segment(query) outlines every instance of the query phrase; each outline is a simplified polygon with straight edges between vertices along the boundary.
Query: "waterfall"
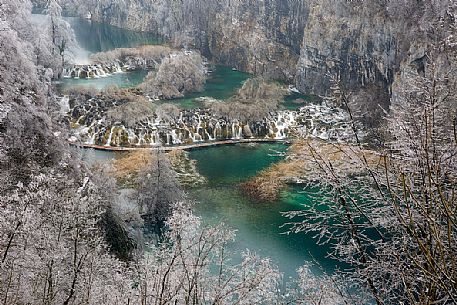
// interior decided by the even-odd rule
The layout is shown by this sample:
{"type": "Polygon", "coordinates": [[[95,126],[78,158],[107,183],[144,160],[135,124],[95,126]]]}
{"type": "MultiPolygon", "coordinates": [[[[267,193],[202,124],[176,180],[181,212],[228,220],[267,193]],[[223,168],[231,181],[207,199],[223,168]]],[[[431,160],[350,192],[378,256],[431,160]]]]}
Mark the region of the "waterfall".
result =
{"type": "Polygon", "coordinates": [[[271,123],[268,125],[269,127],[268,135],[265,137],[268,138],[270,136],[275,134],[273,128],[272,130],[272,125],[275,123],[271,123]]]}
{"type": "Polygon", "coordinates": [[[142,130],[139,134],[138,139],[138,143],[135,145],[140,146],[144,143],[146,143],[145,136],[145,135],[142,130]]]}
{"type": "Polygon", "coordinates": [[[137,138],[136,134],[135,133],[132,129],[127,129],[128,140],[129,144],[133,144],[134,142],[137,138]]]}
{"type": "Polygon", "coordinates": [[[218,133],[221,133],[222,135],[222,130],[221,126],[219,122],[217,122],[214,128],[213,133],[213,139],[218,139],[218,133]]]}
{"type": "Polygon", "coordinates": [[[62,114],[66,114],[70,111],[70,107],[69,102],[70,99],[68,95],[64,95],[60,100],[60,113],[62,114]]]}
{"type": "Polygon", "coordinates": [[[92,134],[88,142],[89,142],[90,145],[94,145],[95,143],[96,133],[92,133],[92,134]]]}
{"type": "Polygon", "coordinates": [[[314,128],[312,134],[313,137],[317,137],[318,133],[317,132],[317,128],[314,128]]]}
{"type": "Polygon", "coordinates": [[[201,116],[197,113],[196,115],[198,120],[197,127],[196,126],[196,131],[195,140],[198,141],[203,141],[203,137],[200,134],[200,130],[203,129],[202,124],[201,116]]]}
{"type": "Polygon", "coordinates": [[[207,136],[209,141],[213,141],[214,139],[206,129],[204,130],[206,135],[207,136]]]}
{"type": "MultiPolygon", "coordinates": [[[[106,101],[101,102],[94,98],[78,105],[71,111],[77,119],[71,120],[83,127],[92,125],[83,130],[79,128],[77,132],[83,140],[92,143],[109,146],[124,145],[138,146],[151,145],[180,145],[186,143],[198,143],[204,141],[227,140],[227,139],[238,140],[245,138],[262,138],[282,140],[288,138],[294,129],[311,137],[327,140],[336,139],[345,135],[348,124],[343,121],[345,117],[339,112],[327,106],[315,105],[305,105],[299,112],[286,110],[270,113],[268,117],[256,122],[240,122],[236,120],[230,121],[225,117],[219,117],[213,114],[206,109],[186,110],[180,112],[179,118],[172,122],[166,122],[155,116],[150,116],[136,122],[132,128],[127,128],[119,123],[115,123],[116,128],[102,116],[94,116],[93,113],[103,113],[108,106],[106,101]]],[[[61,103],[65,105],[67,99],[62,98],[61,103]]]]}
{"type": "Polygon", "coordinates": [[[242,137],[242,128],[240,124],[238,123],[232,123],[231,125],[231,129],[232,135],[231,139],[241,139],[242,137]]]}
{"type": "Polygon", "coordinates": [[[175,129],[172,129],[171,136],[172,140],[172,144],[176,145],[177,144],[182,144],[182,142],[175,129]]]}
{"type": "Polygon", "coordinates": [[[242,131],[242,126],[240,125],[238,125],[237,139],[241,139],[243,138],[242,131]]]}
{"type": "Polygon", "coordinates": [[[69,67],[64,68],[63,75],[64,78],[76,78],[74,79],[83,78],[88,78],[86,79],[95,78],[106,77],[113,74],[123,73],[123,69],[127,69],[127,66],[118,61],[113,61],[115,62],[103,64],[81,65],[76,65],[69,67]]]}
{"type": "Polygon", "coordinates": [[[114,74],[121,73],[123,72],[121,67],[119,63],[117,62],[115,62],[114,65],[114,72],[113,72],[114,74]]]}
{"type": "Polygon", "coordinates": [[[157,145],[158,143],[158,137],[157,133],[152,134],[151,132],[151,146],[157,145]]]}
{"type": "Polygon", "coordinates": [[[114,129],[117,127],[113,126],[110,131],[110,133],[106,144],[104,145],[107,146],[111,146],[111,143],[114,129]]]}
{"type": "Polygon", "coordinates": [[[318,137],[323,140],[327,140],[329,139],[329,135],[326,128],[324,126],[321,130],[321,132],[318,137]]]}

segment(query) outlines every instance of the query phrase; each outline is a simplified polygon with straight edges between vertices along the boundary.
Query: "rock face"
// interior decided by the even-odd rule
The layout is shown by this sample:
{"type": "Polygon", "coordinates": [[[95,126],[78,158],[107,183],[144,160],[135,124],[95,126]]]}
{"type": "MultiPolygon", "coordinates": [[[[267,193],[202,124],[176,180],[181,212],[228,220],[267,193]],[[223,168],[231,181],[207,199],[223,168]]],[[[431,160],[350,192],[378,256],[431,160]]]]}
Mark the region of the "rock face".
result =
{"type": "MultiPolygon", "coordinates": [[[[167,0],[144,1],[138,0],[121,1],[111,1],[109,6],[98,3],[94,17],[118,26],[155,31],[176,42],[191,44],[200,49],[203,55],[220,63],[248,72],[264,75],[294,83],[300,91],[322,95],[329,94],[333,79],[337,79],[345,89],[353,93],[350,101],[359,112],[368,111],[378,117],[376,109],[389,107],[393,83],[403,64],[414,63],[419,71],[424,69],[424,59],[428,51],[448,35],[452,36],[452,26],[455,22],[457,9],[454,1],[437,1],[393,0],[386,3],[377,0],[355,1],[311,0],[302,1],[288,0],[204,1],[188,0],[175,4],[167,0]]],[[[364,117],[363,121],[371,125],[374,117],[364,117]]]]}
{"type": "Polygon", "coordinates": [[[178,43],[185,44],[189,43],[201,50],[204,56],[213,59],[220,64],[231,66],[246,72],[267,75],[273,78],[293,81],[298,60],[308,8],[303,1],[287,0],[268,0],[264,1],[250,0],[246,1],[216,0],[203,1],[193,0],[182,1],[178,4],[165,0],[144,1],[140,0],[127,0],[129,1],[89,2],[85,3],[86,10],[92,13],[92,19],[131,29],[156,32],[178,43]]]}
{"type": "Polygon", "coordinates": [[[264,1],[250,0],[223,4],[222,10],[216,13],[207,31],[208,50],[215,60],[226,65],[232,66],[244,71],[292,82],[295,75],[295,68],[299,58],[301,42],[303,38],[305,22],[307,18],[308,10],[303,1],[281,0],[270,0],[264,1]]]}
{"type": "Polygon", "coordinates": [[[150,31],[157,28],[154,10],[154,1],[134,0],[128,0],[124,1],[89,1],[83,4],[88,14],[89,12],[93,20],[104,22],[123,28],[141,31],[150,31]]]}
{"type": "Polygon", "coordinates": [[[393,81],[393,74],[399,50],[395,33],[395,24],[383,18],[380,12],[367,12],[360,7],[351,6],[342,3],[331,5],[326,1],[322,1],[312,7],[310,17],[304,31],[303,45],[299,62],[297,68],[297,87],[304,91],[319,94],[325,94],[331,86],[331,77],[340,77],[341,81],[350,89],[361,87],[370,84],[383,87],[393,81]]]}

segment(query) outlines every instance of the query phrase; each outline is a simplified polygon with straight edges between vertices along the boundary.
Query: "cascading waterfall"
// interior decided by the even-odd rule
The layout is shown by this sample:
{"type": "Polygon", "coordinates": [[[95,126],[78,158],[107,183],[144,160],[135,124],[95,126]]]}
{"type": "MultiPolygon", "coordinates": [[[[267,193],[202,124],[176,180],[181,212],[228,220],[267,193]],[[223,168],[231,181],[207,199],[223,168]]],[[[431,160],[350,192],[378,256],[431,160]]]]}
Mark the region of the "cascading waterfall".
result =
{"type": "Polygon", "coordinates": [[[60,100],[60,113],[62,114],[66,114],[70,111],[70,107],[69,102],[70,99],[68,95],[64,95],[60,100]]]}
{"type": "Polygon", "coordinates": [[[219,122],[217,122],[214,128],[213,133],[213,139],[217,139],[219,134],[222,135],[222,130],[221,126],[219,122]]]}
{"type": "Polygon", "coordinates": [[[171,137],[172,141],[170,142],[174,145],[178,145],[183,143],[182,142],[180,138],[180,135],[177,134],[175,129],[174,128],[171,132],[171,137]]]}
{"type": "Polygon", "coordinates": [[[82,78],[87,79],[105,77],[114,74],[122,73],[130,69],[130,67],[118,61],[113,61],[115,62],[101,64],[81,65],[77,65],[70,67],[64,68],[63,75],[64,78],[73,78],[77,79],[82,78]]]}
{"type": "Polygon", "coordinates": [[[290,130],[296,127],[297,123],[295,117],[296,113],[291,111],[285,111],[278,113],[276,119],[271,121],[269,125],[269,133],[268,137],[276,139],[283,139],[287,138],[290,130]]]}
{"type": "MultiPolygon", "coordinates": [[[[110,121],[105,113],[109,107],[109,101],[93,98],[77,105],[73,99],[69,104],[74,105],[70,111],[72,124],[76,125],[72,132],[72,139],[76,138],[85,143],[98,145],[113,146],[143,146],[166,145],[179,145],[209,141],[238,140],[246,138],[262,138],[282,140],[289,138],[294,131],[305,137],[317,138],[325,140],[336,141],[347,138],[351,131],[348,117],[342,109],[332,108],[324,104],[309,104],[296,111],[285,110],[276,112],[261,120],[253,122],[243,122],[215,116],[207,109],[183,110],[175,120],[166,121],[154,115],[135,121],[132,126],[125,126],[119,122],[110,121]]],[[[113,103],[116,107],[120,102],[113,103]]]]}
{"type": "Polygon", "coordinates": [[[209,141],[213,141],[214,139],[206,129],[204,130],[206,135],[207,136],[209,141]]]}
{"type": "Polygon", "coordinates": [[[113,126],[110,131],[107,141],[108,142],[104,145],[107,146],[111,146],[111,142],[112,140],[114,129],[117,127],[113,126]]]}

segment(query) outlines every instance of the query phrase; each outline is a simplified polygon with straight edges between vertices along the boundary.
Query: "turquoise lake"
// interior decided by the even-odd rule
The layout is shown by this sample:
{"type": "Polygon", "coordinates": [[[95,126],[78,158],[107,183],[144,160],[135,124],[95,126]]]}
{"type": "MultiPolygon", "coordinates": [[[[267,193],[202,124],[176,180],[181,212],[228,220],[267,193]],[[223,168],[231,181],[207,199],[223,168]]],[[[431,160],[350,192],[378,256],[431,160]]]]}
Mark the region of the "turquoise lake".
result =
{"type": "MultiPolygon", "coordinates": [[[[296,276],[296,269],[314,257],[326,271],[331,272],[335,269],[336,263],[326,257],[328,248],[316,245],[316,240],[305,234],[287,234],[288,228],[283,226],[288,220],[280,213],[290,211],[304,209],[311,199],[300,187],[291,187],[283,191],[279,201],[271,203],[253,203],[239,191],[239,183],[245,181],[276,162],[282,160],[282,154],[287,150],[287,146],[280,144],[259,144],[257,145],[233,145],[207,148],[190,151],[190,158],[197,160],[197,170],[210,181],[201,187],[187,190],[190,198],[196,201],[194,211],[207,224],[216,224],[223,222],[237,232],[236,242],[230,247],[238,258],[241,252],[249,249],[265,257],[270,257],[287,279],[296,276]]],[[[83,50],[80,57],[95,52],[108,50],[118,47],[127,47],[156,42],[155,38],[151,35],[133,32],[76,18],[69,19],[83,50]]],[[[192,108],[202,106],[194,99],[204,96],[220,99],[228,99],[240,88],[245,80],[249,78],[249,74],[233,70],[229,67],[216,66],[208,80],[204,92],[189,94],[181,99],[166,102],[176,104],[182,108],[192,108]]],[[[60,85],[65,89],[81,86],[92,86],[100,89],[113,84],[123,87],[135,86],[145,77],[145,71],[136,71],[129,73],[123,73],[104,78],[87,80],[79,79],[63,80],[60,85]]],[[[286,97],[282,107],[288,109],[295,109],[309,101],[309,97],[295,93],[286,97]]],[[[88,150],[84,152],[86,160],[105,162],[116,157],[114,153],[88,150]]],[[[314,269],[317,274],[321,271],[314,269]]]]}

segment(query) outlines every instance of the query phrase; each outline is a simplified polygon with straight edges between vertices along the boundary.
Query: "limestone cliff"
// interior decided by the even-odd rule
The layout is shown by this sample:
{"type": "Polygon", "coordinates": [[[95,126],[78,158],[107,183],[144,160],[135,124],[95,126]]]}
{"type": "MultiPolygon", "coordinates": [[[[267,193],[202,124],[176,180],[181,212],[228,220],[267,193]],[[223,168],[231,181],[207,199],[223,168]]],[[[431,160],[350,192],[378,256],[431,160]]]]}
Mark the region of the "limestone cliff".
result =
{"type": "Polygon", "coordinates": [[[331,78],[338,79],[346,90],[353,92],[351,102],[359,113],[370,113],[371,117],[363,118],[365,123],[372,124],[373,117],[379,117],[380,106],[385,109],[389,107],[392,85],[403,64],[415,63],[420,71],[427,50],[453,32],[455,37],[455,20],[456,4],[451,1],[437,1],[395,0],[389,1],[369,0],[363,1],[309,0],[253,0],[237,1],[231,0],[215,1],[190,0],[182,1],[156,0],[152,1],[128,0],[124,1],[103,1],[92,7],[93,18],[123,27],[154,31],[178,43],[195,47],[201,50],[204,55],[220,64],[224,64],[245,71],[287,81],[295,84],[303,92],[324,95],[329,93],[332,83],[331,78]]]}
{"type": "Polygon", "coordinates": [[[90,13],[92,19],[96,21],[108,23],[115,26],[140,31],[151,31],[156,29],[153,1],[132,0],[118,1],[108,1],[88,1],[83,3],[83,8],[81,12],[85,17],[87,13],[90,13]]]}

